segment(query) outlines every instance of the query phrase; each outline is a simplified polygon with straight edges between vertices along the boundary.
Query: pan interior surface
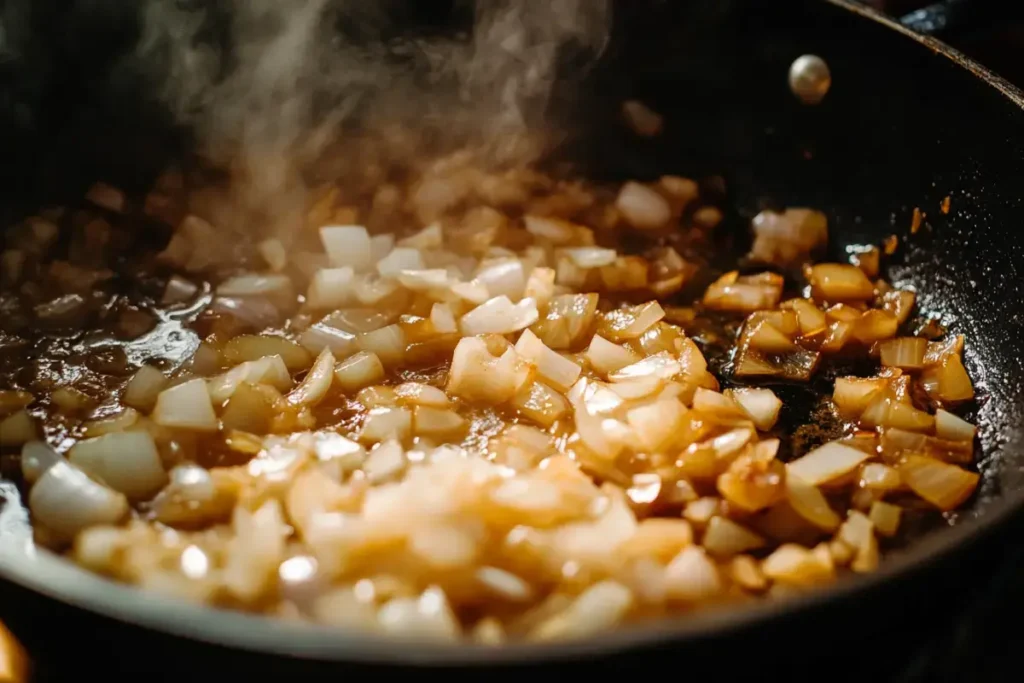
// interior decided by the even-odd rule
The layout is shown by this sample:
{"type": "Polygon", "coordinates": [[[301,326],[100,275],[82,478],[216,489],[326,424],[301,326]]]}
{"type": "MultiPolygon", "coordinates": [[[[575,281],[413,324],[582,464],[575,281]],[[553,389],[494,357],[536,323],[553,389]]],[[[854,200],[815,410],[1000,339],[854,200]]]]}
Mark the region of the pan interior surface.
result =
{"type": "MultiPolygon", "coordinates": [[[[561,153],[586,175],[596,178],[645,178],[667,173],[722,178],[733,213],[730,224],[742,228],[757,211],[768,206],[811,206],[829,215],[832,248],[838,256],[847,244],[879,243],[893,234],[902,242],[889,271],[894,281],[916,287],[922,307],[969,340],[964,355],[981,396],[978,412],[986,483],[974,502],[950,521],[956,528],[933,534],[891,560],[874,576],[841,585],[831,593],[847,593],[885,580],[940,553],[1024,503],[1024,334],[1024,288],[1019,272],[1024,246],[1015,236],[1024,220],[1024,112],[1020,95],[986,82],[955,59],[837,3],[751,3],[731,2],[666,3],[646,12],[621,2],[619,34],[589,84],[591,96],[561,103],[561,114],[578,135],[561,153]],[[832,72],[833,86],[822,105],[802,106],[785,86],[791,60],[808,53],[824,57],[832,72]],[[642,143],[622,129],[617,117],[622,99],[639,99],[666,116],[664,136],[642,143]],[[923,230],[910,236],[911,215],[915,207],[927,214],[923,230]],[[939,205],[949,195],[951,210],[945,215],[939,205]]],[[[745,607],[559,646],[514,646],[499,650],[402,645],[170,603],[88,576],[41,553],[34,557],[17,541],[18,507],[9,503],[0,510],[0,576],[61,601],[148,628],[236,647],[330,660],[473,663],[574,656],[624,648],[644,641],[710,635],[828,599],[827,591],[785,604],[745,607]]],[[[103,172],[105,160],[97,159],[83,173],[103,172]]]]}

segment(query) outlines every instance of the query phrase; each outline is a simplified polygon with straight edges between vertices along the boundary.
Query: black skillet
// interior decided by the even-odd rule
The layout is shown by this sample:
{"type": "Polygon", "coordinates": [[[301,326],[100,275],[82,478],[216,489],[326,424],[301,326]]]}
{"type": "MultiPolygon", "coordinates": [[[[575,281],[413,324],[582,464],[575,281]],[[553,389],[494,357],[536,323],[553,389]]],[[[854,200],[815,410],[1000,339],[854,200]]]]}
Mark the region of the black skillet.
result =
{"type": "MultiPolygon", "coordinates": [[[[829,216],[835,254],[848,244],[875,243],[895,233],[904,245],[889,269],[894,280],[917,287],[921,306],[967,337],[966,359],[978,387],[984,486],[970,506],[906,549],[890,556],[878,572],[802,598],[716,611],[570,643],[489,649],[417,645],[309,628],[174,603],[83,574],[47,556],[27,554],[16,532],[18,507],[10,486],[0,489],[9,499],[0,516],[0,618],[19,636],[44,672],[139,675],[162,678],[229,676],[284,680],[409,671],[414,665],[453,670],[481,666],[526,667],[538,675],[658,669],[661,676],[781,677],[795,673],[824,680],[892,674],[895,658],[955,617],[995,565],[1024,544],[1019,518],[1024,506],[1024,140],[1024,93],[947,47],[844,0],[795,2],[620,3],[616,34],[586,93],[562,111],[582,134],[563,151],[593,177],[644,177],[667,172],[724,178],[736,226],[767,203],[821,207],[829,216]],[[804,53],[820,54],[830,65],[834,83],[826,100],[815,108],[800,105],[785,86],[791,60],[804,53]],[[622,131],[613,114],[626,96],[644,99],[667,117],[665,136],[641,144],[622,131]],[[910,214],[916,206],[927,213],[924,230],[909,236],[910,214]],[[938,211],[945,196],[951,196],[949,214],[938,211]]],[[[52,135],[49,157],[46,145],[16,173],[4,168],[22,197],[32,197],[40,177],[63,178],[32,171],[54,158],[77,159],[77,170],[117,178],[133,158],[157,168],[159,145],[133,146],[123,140],[173,140],[167,135],[152,137],[151,118],[123,116],[141,108],[99,105],[52,135]],[[78,124],[120,134],[123,145],[98,152],[78,124]],[[103,118],[121,111],[118,125],[103,118]]]]}

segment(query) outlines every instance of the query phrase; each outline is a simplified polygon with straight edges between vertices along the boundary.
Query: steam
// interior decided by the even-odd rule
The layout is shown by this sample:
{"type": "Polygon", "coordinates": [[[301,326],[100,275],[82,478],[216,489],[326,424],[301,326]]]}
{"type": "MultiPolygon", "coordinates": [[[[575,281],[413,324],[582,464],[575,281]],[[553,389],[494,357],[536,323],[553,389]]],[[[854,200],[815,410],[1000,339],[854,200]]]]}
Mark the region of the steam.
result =
{"type": "Polygon", "coordinates": [[[161,97],[179,121],[194,130],[204,154],[218,163],[244,167],[265,177],[259,182],[286,185],[288,176],[366,129],[394,123],[441,138],[442,145],[474,144],[495,162],[526,162],[536,152],[540,123],[558,78],[559,59],[567,50],[596,57],[607,39],[610,0],[455,0],[455,9],[470,18],[461,35],[415,33],[417,0],[223,0],[219,3],[149,0],[143,11],[143,35],[137,52],[143,63],[152,64],[161,97]]]}

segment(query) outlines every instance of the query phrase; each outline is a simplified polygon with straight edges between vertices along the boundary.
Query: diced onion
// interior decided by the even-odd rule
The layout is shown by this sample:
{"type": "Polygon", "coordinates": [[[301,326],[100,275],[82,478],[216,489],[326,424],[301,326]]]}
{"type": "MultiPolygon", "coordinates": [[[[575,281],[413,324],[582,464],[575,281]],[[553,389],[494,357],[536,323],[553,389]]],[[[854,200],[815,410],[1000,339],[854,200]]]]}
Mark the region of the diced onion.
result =
{"type": "Polygon", "coordinates": [[[667,565],[665,573],[666,591],[669,596],[678,599],[690,601],[698,601],[714,597],[723,590],[723,584],[717,567],[702,548],[695,546],[687,546],[667,565]]]}
{"type": "Polygon", "coordinates": [[[93,526],[119,523],[128,513],[129,505],[125,496],[93,480],[80,469],[62,460],[50,467],[33,486],[29,495],[29,507],[35,521],[64,540],[71,540],[78,532],[93,526]]]}
{"type": "Polygon", "coordinates": [[[832,302],[866,300],[874,297],[874,286],[860,268],[850,264],[824,263],[809,267],[808,278],[815,298],[832,302]]]}
{"type": "Polygon", "coordinates": [[[465,431],[467,423],[465,419],[452,410],[424,405],[418,405],[413,408],[413,431],[416,435],[432,437],[451,437],[465,431]]]}
{"type": "Polygon", "coordinates": [[[667,352],[663,351],[630,365],[609,374],[609,379],[614,382],[630,381],[652,377],[664,380],[671,379],[681,373],[682,368],[678,361],[667,352]]]}
{"type": "Polygon", "coordinates": [[[229,363],[234,364],[256,360],[272,356],[279,356],[289,370],[294,371],[308,368],[314,359],[309,352],[293,341],[282,337],[267,335],[241,335],[233,338],[224,345],[223,352],[224,359],[229,363]]]}
{"type": "Polygon", "coordinates": [[[299,343],[309,352],[319,354],[325,349],[329,349],[336,358],[345,358],[358,351],[358,342],[355,334],[335,328],[323,322],[319,322],[312,325],[301,333],[298,338],[299,343]]]}
{"type": "Polygon", "coordinates": [[[942,409],[938,409],[935,416],[936,436],[941,439],[945,439],[953,441],[962,441],[973,442],[976,435],[977,428],[972,424],[953,414],[942,409]]]}
{"type": "Polygon", "coordinates": [[[854,419],[860,417],[871,403],[882,394],[889,380],[882,378],[870,378],[840,377],[835,380],[833,395],[833,401],[841,414],[848,419],[854,419]]]}
{"type": "Polygon", "coordinates": [[[459,341],[454,351],[447,389],[448,393],[472,401],[481,401],[492,405],[507,401],[516,393],[515,366],[492,356],[485,341],[476,337],[466,337],[459,341]]]}
{"type": "Polygon", "coordinates": [[[343,267],[317,270],[312,279],[306,297],[306,302],[312,309],[329,309],[338,308],[346,305],[353,300],[355,275],[352,267],[343,267]]]}
{"type": "Polygon", "coordinates": [[[616,250],[596,247],[579,247],[563,249],[562,253],[569,257],[573,262],[577,266],[584,269],[597,268],[615,263],[617,256],[616,250]]]}
{"type": "Polygon", "coordinates": [[[0,420],[0,446],[20,446],[35,439],[37,435],[37,429],[35,421],[27,410],[20,410],[0,420]]]}
{"type": "Polygon", "coordinates": [[[292,381],[286,366],[280,355],[273,355],[240,364],[227,372],[208,381],[208,388],[210,399],[213,403],[219,404],[231,397],[241,384],[245,383],[258,384],[267,384],[281,391],[291,389],[292,381]]]}
{"type": "Polygon", "coordinates": [[[958,355],[950,354],[940,364],[926,369],[921,376],[921,384],[930,398],[943,404],[952,405],[973,399],[974,395],[973,385],[958,355]]]}
{"type": "Polygon", "coordinates": [[[671,218],[671,208],[667,200],[656,191],[644,185],[634,182],[628,182],[623,185],[617,198],[615,205],[625,220],[637,229],[644,230],[658,229],[666,225],[671,218]]]}
{"type": "Polygon", "coordinates": [[[159,394],[151,418],[161,426],[200,431],[216,431],[219,425],[211,400],[206,381],[202,379],[194,379],[165,390],[159,394]]]}
{"type": "Polygon", "coordinates": [[[406,288],[412,291],[428,291],[446,288],[449,284],[449,274],[447,270],[443,269],[428,269],[424,270],[403,270],[397,276],[398,281],[406,288]]]}
{"type": "Polygon", "coordinates": [[[526,275],[521,261],[517,258],[508,258],[483,262],[475,276],[475,280],[485,286],[490,297],[499,297],[503,296],[516,302],[523,296],[526,285],[526,275]]]}
{"type": "Polygon", "coordinates": [[[145,411],[151,410],[155,404],[157,396],[167,384],[168,378],[159,370],[153,366],[143,365],[133,376],[126,385],[121,400],[127,405],[145,411]]]}
{"type": "Polygon", "coordinates": [[[539,316],[535,302],[531,299],[527,298],[514,305],[507,296],[503,295],[491,299],[464,315],[460,321],[460,327],[463,335],[469,336],[492,333],[497,334],[510,334],[526,328],[535,323],[539,316]]]}
{"type": "Polygon", "coordinates": [[[385,376],[385,370],[379,358],[373,353],[364,351],[356,354],[338,363],[334,373],[335,381],[343,391],[351,393],[382,381],[385,376]]]}
{"type": "Polygon", "coordinates": [[[586,357],[592,368],[598,373],[605,376],[641,361],[640,357],[628,348],[610,342],[599,335],[595,335],[588,348],[586,357]]]}
{"type": "Polygon", "coordinates": [[[971,496],[976,488],[980,478],[978,474],[963,469],[955,465],[948,464],[935,459],[917,455],[907,455],[899,469],[900,475],[909,488],[920,497],[944,511],[951,510],[959,506],[971,496]]]}
{"type": "Polygon", "coordinates": [[[420,250],[439,249],[443,246],[443,232],[440,223],[434,222],[429,225],[418,232],[402,239],[398,241],[398,246],[403,247],[408,247],[420,250]]]}
{"type": "Polygon", "coordinates": [[[409,409],[402,407],[372,408],[367,415],[360,433],[360,440],[370,443],[378,443],[389,439],[404,440],[409,436],[412,428],[412,414],[409,409]]]}
{"type": "Polygon", "coordinates": [[[292,405],[301,406],[315,405],[325,397],[331,385],[335,366],[335,360],[330,350],[325,348],[317,358],[309,372],[299,385],[286,397],[287,402],[292,405]]]}
{"type": "Polygon", "coordinates": [[[827,531],[833,531],[838,528],[842,521],[837,513],[831,507],[825,497],[817,487],[801,479],[790,471],[786,479],[787,501],[796,513],[815,526],[827,531]]]}
{"type": "Polygon", "coordinates": [[[640,337],[652,327],[664,318],[665,312],[658,302],[652,301],[638,306],[618,309],[605,314],[598,331],[611,341],[616,343],[640,337]]]}
{"type": "Polygon", "coordinates": [[[787,469],[790,475],[795,476],[811,485],[817,485],[837,478],[852,471],[862,463],[871,457],[867,452],[833,441],[815,449],[801,457],[787,464],[787,469]]]}
{"type": "Polygon", "coordinates": [[[570,405],[560,393],[543,382],[535,381],[520,391],[512,398],[511,405],[523,416],[544,427],[549,427],[570,411],[570,405]]]}
{"type": "Polygon", "coordinates": [[[900,368],[906,370],[915,370],[924,367],[924,358],[928,342],[925,338],[909,337],[902,337],[882,342],[879,347],[881,362],[884,366],[900,368]]]}
{"type": "Polygon", "coordinates": [[[62,460],[62,456],[43,441],[29,441],[23,446],[21,454],[21,470],[26,483],[32,484],[36,481],[51,467],[62,460]]]}
{"type": "Polygon", "coordinates": [[[668,399],[636,407],[627,412],[627,422],[634,431],[642,449],[649,453],[657,453],[665,449],[677,432],[687,409],[676,399],[668,399]]]}
{"type": "Polygon", "coordinates": [[[449,305],[444,303],[436,303],[432,306],[430,318],[431,323],[436,331],[441,334],[446,334],[458,332],[458,326],[452,311],[449,305]]]}
{"type": "Polygon", "coordinates": [[[68,453],[69,462],[87,473],[102,481],[111,488],[124,494],[131,499],[144,500],[150,498],[166,484],[168,479],[155,443],[151,435],[143,431],[131,431],[110,434],[78,442],[68,453]]]}
{"type": "Polygon", "coordinates": [[[523,332],[515,346],[516,351],[520,357],[535,365],[539,374],[553,386],[562,390],[566,390],[576,382],[582,370],[579,365],[547,347],[534,333],[528,329],[523,332]]]}
{"type": "Polygon", "coordinates": [[[759,431],[767,431],[772,429],[777,421],[783,402],[769,389],[747,388],[736,388],[725,393],[734,400],[751,419],[759,431]]]}
{"type": "Polygon", "coordinates": [[[277,274],[271,275],[247,274],[228,279],[217,287],[218,296],[231,297],[268,296],[286,294],[291,291],[292,283],[288,276],[277,274]]]}
{"type": "Polygon", "coordinates": [[[871,506],[869,513],[869,518],[873,524],[878,533],[887,536],[894,536],[898,530],[901,518],[902,509],[898,506],[882,501],[874,501],[871,506]]]}
{"type": "Polygon", "coordinates": [[[401,327],[393,324],[358,336],[358,346],[364,351],[375,354],[386,367],[396,366],[402,363],[405,357],[406,345],[405,335],[401,327]]]}
{"type": "Polygon", "coordinates": [[[417,271],[425,268],[422,256],[420,250],[404,247],[396,247],[384,258],[377,262],[377,270],[380,275],[387,277],[397,277],[402,271],[409,270],[417,271]]]}
{"type": "Polygon", "coordinates": [[[576,234],[575,226],[567,221],[549,217],[526,215],[523,220],[526,230],[533,235],[546,239],[557,245],[569,243],[573,240],[576,234]]]}
{"type": "Polygon", "coordinates": [[[716,557],[725,558],[765,546],[765,541],[761,536],[722,516],[715,516],[708,523],[702,542],[707,551],[716,557]]]}
{"type": "Polygon", "coordinates": [[[796,544],[784,544],[778,548],[762,562],[761,568],[765,575],[771,579],[782,583],[801,586],[808,585],[815,585],[829,581],[834,578],[834,568],[831,563],[812,551],[796,544]]]}

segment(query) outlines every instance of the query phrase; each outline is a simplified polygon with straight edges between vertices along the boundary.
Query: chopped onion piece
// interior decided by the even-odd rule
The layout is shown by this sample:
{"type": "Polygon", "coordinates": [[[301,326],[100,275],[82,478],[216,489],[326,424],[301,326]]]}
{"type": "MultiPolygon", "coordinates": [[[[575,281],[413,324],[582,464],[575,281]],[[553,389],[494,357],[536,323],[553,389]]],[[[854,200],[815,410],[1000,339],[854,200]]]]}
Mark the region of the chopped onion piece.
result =
{"type": "Polygon", "coordinates": [[[838,532],[838,539],[854,550],[854,557],[850,567],[856,572],[872,572],[878,565],[878,546],[874,531],[874,526],[870,519],[858,511],[852,510],[838,532]]]}
{"type": "Polygon", "coordinates": [[[673,598],[690,601],[701,601],[718,595],[724,588],[717,566],[708,556],[703,548],[691,545],[685,548],[670,562],[665,571],[666,593],[673,598]]]}
{"type": "Polygon", "coordinates": [[[43,441],[29,441],[23,446],[21,454],[21,471],[26,483],[33,484],[51,467],[64,459],[59,454],[43,441]]]}
{"type": "Polygon", "coordinates": [[[523,416],[544,427],[549,427],[570,411],[570,405],[562,395],[554,389],[543,382],[535,381],[518,392],[511,400],[511,406],[520,412],[523,416]]]}
{"type": "Polygon", "coordinates": [[[426,268],[419,250],[403,247],[396,247],[384,258],[377,263],[377,270],[380,275],[387,277],[397,277],[402,271],[409,270],[417,271],[426,268]]]}
{"type": "Polygon", "coordinates": [[[869,518],[873,524],[878,533],[890,537],[895,535],[898,530],[901,518],[902,509],[898,506],[881,501],[874,501],[871,506],[869,513],[869,518]]]}
{"type": "Polygon", "coordinates": [[[145,411],[151,410],[155,404],[157,396],[168,383],[168,378],[159,370],[153,366],[143,365],[133,376],[126,385],[121,400],[127,405],[145,411]]]}
{"type": "Polygon", "coordinates": [[[515,346],[517,354],[525,360],[535,365],[540,375],[556,388],[566,390],[576,382],[582,370],[579,365],[547,347],[533,332],[528,329],[523,332],[515,346]]]}
{"type": "Polygon", "coordinates": [[[765,546],[765,541],[761,536],[722,516],[715,516],[709,522],[702,541],[703,546],[711,554],[720,558],[726,558],[765,546]]]}
{"type": "Polygon", "coordinates": [[[630,365],[622,368],[610,374],[609,379],[614,382],[629,381],[652,377],[668,380],[680,374],[682,370],[680,363],[667,352],[663,351],[630,365]]]}
{"type": "Polygon", "coordinates": [[[924,367],[924,358],[928,342],[925,338],[909,337],[902,337],[882,342],[879,347],[880,356],[882,365],[889,367],[896,367],[905,370],[915,370],[924,367]]]}
{"type": "Polygon", "coordinates": [[[432,307],[430,317],[430,321],[436,331],[441,334],[448,334],[458,332],[458,326],[450,306],[445,303],[435,303],[432,307]]]}
{"type": "Polygon", "coordinates": [[[576,234],[576,226],[570,222],[555,218],[542,216],[527,215],[522,218],[526,229],[532,235],[546,239],[557,245],[566,244],[572,241],[576,234]]]}
{"type": "Polygon", "coordinates": [[[442,390],[429,385],[416,382],[408,382],[400,385],[395,388],[396,395],[400,401],[410,404],[428,406],[438,408],[450,408],[451,402],[442,390]]]}
{"type": "Polygon", "coordinates": [[[360,334],[358,338],[359,347],[364,351],[375,354],[386,367],[400,365],[405,358],[406,344],[405,334],[399,325],[393,324],[373,331],[360,334]]]}
{"type": "Polygon", "coordinates": [[[398,246],[412,248],[420,250],[439,249],[443,246],[443,235],[441,223],[434,222],[413,235],[409,236],[398,241],[398,246]]]}
{"type": "Polygon", "coordinates": [[[130,499],[145,500],[157,493],[168,481],[157,446],[150,434],[144,431],[130,431],[108,434],[97,438],[80,441],[69,450],[68,457],[70,463],[103,482],[111,488],[124,494],[130,499]]]}
{"type": "Polygon", "coordinates": [[[37,429],[34,418],[25,410],[20,410],[0,420],[0,446],[20,446],[35,439],[37,435],[37,429]]]}
{"type": "Polygon", "coordinates": [[[486,343],[483,339],[475,337],[467,337],[460,340],[454,351],[447,388],[448,393],[472,401],[479,401],[494,405],[508,401],[516,392],[517,386],[514,366],[495,358],[490,352],[486,343]]]}
{"type": "Polygon", "coordinates": [[[902,487],[902,480],[899,473],[896,469],[880,463],[868,463],[861,468],[860,485],[871,490],[886,492],[897,490],[902,487]]]}
{"type": "Polygon", "coordinates": [[[787,464],[787,469],[790,475],[795,476],[811,485],[817,485],[837,478],[852,471],[862,463],[870,458],[870,454],[837,441],[833,441],[815,449],[801,457],[787,464]]]}
{"type": "Polygon", "coordinates": [[[308,368],[311,364],[313,359],[309,352],[293,341],[281,337],[266,335],[240,335],[230,340],[223,348],[224,359],[230,364],[234,364],[261,359],[273,356],[279,356],[289,370],[294,371],[308,368]]]}
{"type": "Polygon", "coordinates": [[[347,305],[354,297],[354,271],[350,266],[341,268],[321,269],[317,271],[313,277],[306,295],[306,304],[315,309],[328,309],[337,308],[347,305]]]}
{"type": "Polygon", "coordinates": [[[627,412],[627,422],[634,431],[640,446],[646,453],[655,453],[663,451],[677,434],[687,410],[677,399],[668,399],[633,408],[627,412]]]}
{"type": "Polygon", "coordinates": [[[211,400],[206,381],[202,379],[194,379],[162,391],[158,396],[152,415],[153,421],[162,426],[199,431],[216,431],[219,425],[211,400]]]}
{"type": "Polygon", "coordinates": [[[448,271],[444,269],[429,269],[427,270],[403,270],[397,276],[398,281],[406,288],[412,291],[428,291],[445,288],[450,284],[448,271]]]}
{"type": "Polygon", "coordinates": [[[817,299],[835,302],[866,300],[874,297],[874,286],[861,269],[853,265],[836,263],[824,263],[809,267],[808,278],[811,285],[813,294],[817,299]]]}
{"type": "Polygon", "coordinates": [[[976,435],[977,428],[972,424],[953,414],[942,409],[938,409],[935,416],[936,422],[936,436],[939,438],[954,441],[962,441],[973,442],[976,435]]]}
{"type": "Polygon", "coordinates": [[[973,399],[974,395],[973,386],[959,356],[951,354],[944,359],[940,364],[926,369],[921,376],[921,384],[925,391],[932,400],[948,405],[952,405],[973,399]]]}
{"type": "Polygon", "coordinates": [[[627,366],[633,365],[641,360],[640,356],[627,348],[613,343],[596,334],[592,339],[586,355],[588,361],[593,369],[598,373],[605,376],[618,371],[627,366]]]}
{"type": "Polygon", "coordinates": [[[642,230],[658,229],[666,225],[671,220],[671,208],[668,202],[661,194],[647,186],[634,182],[627,182],[622,187],[616,201],[615,206],[626,221],[636,228],[642,230]]]}
{"type": "Polygon", "coordinates": [[[490,297],[499,297],[503,296],[511,300],[516,301],[523,297],[526,284],[526,277],[522,262],[516,258],[490,260],[482,263],[474,278],[486,287],[490,297]]]}
{"type": "Polygon", "coordinates": [[[466,420],[460,416],[453,410],[422,405],[418,405],[413,408],[413,433],[420,436],[437,437],[451,437],[465,431],[467,424],[466,420]]]}
{"type": "Polygon", "coordinates": [[[615,263],[617,256],[616,250],[596,247],[579,247],[563,249],[562,253],[569,257],[576,266],[584,269],[597,268],[615,263]]]}
{"type": "Polygon", "coordinates": [[[609,340],[617,343],[637,338],[641,336],[664,318],[665,312],[658,302],[652,301],[638,306],[619,309],[605,313],[599,326],[599,332],[609,340]]]}
{"type": "Polygon", "coordinates": [[[364,351],[357,353],[336,365],[334,373],[335,381],[343,391],[350,393],[354,392],[382,381],[385,376],[385,370],[379,358],[373,353],[364,351]]]}
{"type": "Polygon", "coordinates": [[[65,461],[61,461],[48,468],[33,486],[29,495],[29,507],[34,520],[63,540],[70,540],[79,532],[91,526],[117,524],[129,513],[129,505],[125,496],[93,480],[80,469],[65,461]]]}
{"type": "Polygon", "coordinates": [[[460,327],[463,335],[468,336],[492,333],[497,334],[510,334],[526,328],[538,321],[539,314],[535,302],[531,299],[527,298],[514,305],[507,296],[503,295],[491,299],[464,315],[460,321],[460,327]]]}
{"type": "Polygon", "coordinates": [[[708,287],[703,298],[703,304],[710,309],[726,311],[751,312],[773,308],[780,302],[782,291],[782,278],[778,276],[763,277],[765,274],[740,278],[738,272],[732,271],[722,276],[708,287]]]}
{"type": "Polygon", "coordinates": [[[352,225],[326,226],[320,228],[319,232],[322,243],[332,265],[337,268],[350,267],[356,270],[366,269],[372,262],[372,253],[370,237],[365,227],[352,225]]]}
{"type": "Polygon", "coordinates": [[[299,385],[286,397],[287,403],[297,406],[306,406],[318,404],[326,395],[331,386],[335,365],[335,360],[330,350],[325,348],[317,358],[309,372],[299,385]]]}
{"type": "Polygon", "coordinates": [[[801,479],[790,471],[786,478],[787,501],[798,515],[815,526],[826,531],[833,531],[839,527],[842,521],[838,514],[832,509],[825,497],[817,487],[801,479]]]}
{"type": "Polygon", "coordinates": [[[732,399],[751,418],[758,430],[763,431],[771,430],[777,421],[782,406],[782,402],[771,389],[746,388],[739,388],[726,391],[725,395],[732,399]]]}
{"type": "Polygon", "coordinates": [[[827,561],[816,553],[796,544],[784,544],[778,548],[763,561],[761,568],[765,575],[776,582],[800,586],[815,585],[827,582],[834,578],[834,568],[831,561],[827,561]]]}
{"type": "Polygon", "coordinates": [[[839,377],[835,381],[833,400],[841,415],[849,419],[854,419],[860,417],[872,402],[882,394],[888,384],[888,380],[884,378],[871,378],[839,377]]]}
{"type": "Polygon", "coordinates": [[[355,334],[331,326],[322,321],[312,325],[301,333],[297,341],[310,353],[320,354],[324,349],[329,349],[336,358],[345,358],[350,356],[358,350],[358,342],[355,334]]]}
{"type": "Polygon", "coordinates": [[[409,436],[412,428],[412,414],[409,409],[402,407],[383,407],[371,409],[367,415],[359,435],[360,440],[370,443],[377,443],[392,439],[403,441],[409,436]]]}
{"type": "Polygon", "coordinates": [[[943,511],[951,510],[957,508],[972,495],[978,484],[980,478],[978,474],[932,458],[916,455],[908,455],[900,466],[899,471],[903,480],[914,493],[943,511]]]}
{"type": "Polygon", "coordinates": [[[273,275],[249,274],[234,277],[225,281],[218,286],[216,291],[218,296],[233,297],[263,296],[286,295],[291,292],[292,284],[291,279],[284,275],[277,274],[273,275]]]}
{"type": "Polygon", "coordinates": [[[782,354],[796,350],[797,346],[790,338],[767,320],[762,320],[755,323],[745,336],[750,347],[769,354],[782,354]]]}

